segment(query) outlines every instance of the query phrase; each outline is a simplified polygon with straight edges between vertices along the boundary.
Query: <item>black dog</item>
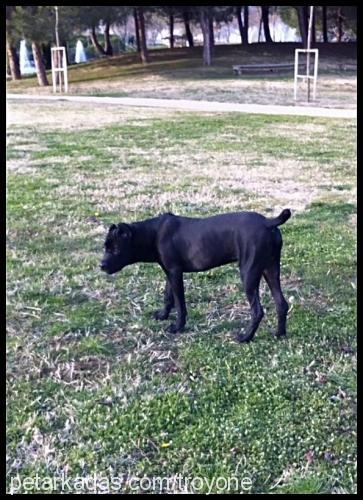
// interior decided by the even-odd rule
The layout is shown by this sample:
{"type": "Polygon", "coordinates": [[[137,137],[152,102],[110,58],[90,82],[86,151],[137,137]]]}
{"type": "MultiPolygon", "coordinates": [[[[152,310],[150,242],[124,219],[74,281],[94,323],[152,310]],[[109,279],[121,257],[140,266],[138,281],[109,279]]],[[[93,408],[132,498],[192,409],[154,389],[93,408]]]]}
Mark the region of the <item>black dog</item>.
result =
{"type": "Polygon", "coordinates": [[[155,312],[154,318],[164,320],[168,318],[171,310],[175,305],[177,313],[177,321],[168,327],[168,332],[178,332],[184,330],[187,314],[184,295],[183,272],[197,272],[206,270],[236,261],[238,262],[241,277],[251,309],[251,321],[244,335],[238,334],[239,342],[248,342],[252,339],[264,315],[259,296],[259,284],[263,274],[275,301],[278,318],[278,327],[276,336],[286,335],[286,320],[288,305],[282,293],[280,283],[280,257],[282,245],[282,238],[278,226],[286,222],[291,215],[290,209],[284,209],[278,217],[269,219],[255,212],[246,212],[232,213],[203,218],[195,218],[183,217],[168,213],[146,220],[129,224],[121,223],[110,227],[105,243],[105,252],[100,268],[109,274],[119,271],[127,265],[139,262],[150,262],[159,263],[166,275],[166,285],[164,295],[164,309],[155,312]]]}

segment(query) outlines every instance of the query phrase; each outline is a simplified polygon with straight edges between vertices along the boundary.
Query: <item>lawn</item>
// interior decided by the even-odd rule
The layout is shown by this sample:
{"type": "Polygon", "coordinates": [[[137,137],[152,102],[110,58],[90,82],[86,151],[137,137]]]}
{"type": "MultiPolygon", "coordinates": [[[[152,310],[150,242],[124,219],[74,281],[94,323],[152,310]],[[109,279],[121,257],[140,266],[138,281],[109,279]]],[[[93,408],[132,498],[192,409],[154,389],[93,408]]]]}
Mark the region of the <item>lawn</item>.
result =
{"type": "MultiPolygon", "coordinates": [[[[26,488],[15,480],[65,475],[74,480],[80,477],[134,477],[203,478],[189,485],[189,490],[221,492],[228,478],[245,479],[252,493],[356,493],[356,121],[351,120],[236,114],[195,114],[176,111],[69,103],[20,103],[8,102],[7,187],[7,489],[26,488]],[[140,220],[165,211],[192,216],[247,209],[273,216],[288,206],[294,215],[281,229],[284,240],[282,259],[282,287],[290,306],[287,338],[279,341],[270,335],[277,323],[272,299],[264,282],[260,291],[266,314],[254,341],[246,346],[235,343],[234,332],[249,323],[248,309],[236,264],[185,277],[189,321],[185,333],[174,335],[164,332],[167,323],[154,321],[151,313],[161,305],[164,280],[162,271],[151,263],[132,266],[109,278],[97,269],[107,228],[113,222],[140,220]]],[[[124,491],[132,491],[132,484],[124,483],[124,491]]]]}
{"type": "MultiPolygon", "coordinates": [[[[139,56],[133,53],[93,61],[69,67],[69,94],[130,97],[205,100],[227,102],[288,105],[294,105],[293,94],[293,70],[278,74],[248,74],[237,76],[233,74],[232,66],[236,64],[286,63],[294,63],[295,48],[301,48],[301,44],[289,43],[278,43],[270,45],[259,43],[243,47],[239,45],[217,45],[214,52],[213,65],[205,68],[202,63],[202,47],[154,50],[150,50],[150,63],[146,65],[141,64],[139,56]]],[[[336,44],[321,44],[317,44],[319,51],[319,68],[316,105],[326,107],[356,108],[357,78],[356,63],[357,65],[356,44],[352,43],[336,44]]],[[[51,87],[40,88],[35,77],[30,77],[18,82],[9,82],[8,87],[9,92],[21,92],[47,94],[53,93],[51,87]]],[[[304,103],[307,95],[306,86],[299,82],[298,104],[304,103]]],[[[49,70],[49,79],[51,83],[51,75],[49,70]]]]}

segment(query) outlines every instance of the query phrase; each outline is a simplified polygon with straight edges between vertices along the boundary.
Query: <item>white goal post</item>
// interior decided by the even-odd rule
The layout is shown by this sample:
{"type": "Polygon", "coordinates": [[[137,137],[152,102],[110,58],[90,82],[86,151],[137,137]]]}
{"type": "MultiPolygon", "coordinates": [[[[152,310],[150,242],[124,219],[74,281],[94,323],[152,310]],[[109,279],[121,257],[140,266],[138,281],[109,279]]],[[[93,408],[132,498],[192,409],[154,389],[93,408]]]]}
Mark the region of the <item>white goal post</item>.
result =
{"type": "Polygon", "coordinates": [[[68,79],[67,66],[66,51],[65,47],[51,47],[51,63],[52,71],[53,91],[55,94],[59,88],[59,92],[62,92],[62,78],[63,80],[63,87],[65,92],[68,92],[68,79]]]}
{"type": "Polygon", "coordinates": [[[295,49],[295,59],[294,82],[294,100],[297,100],[298,79],[301,78],[304,80],[307,79],[309,84],[309,80],[313,80],[313,100],[317,99],[316,98],[317,75],[318,65],[318,49],[295,49]],[[307,63],[306,74],[298,74],[299,63],[298,59],[300,53],[307,54],[307,63]],[[309,55],[314,53],[314,68],[313,75],[310,75],[310,70],[309,66],[310,64],[310,60],[309,55]]]}
{"type": "Polygon", "coordinates": [[[313,22],[314,6],[310,6],[310,12],[308,28],[307,45],[306,49],[295,49],[295,60],[294,83],[294,99],[296,102],[297,96],[298,79],[301,78],[304,80],[307,79],[307,101],[310,102],[310,80],[313,80],[313,100],[317,99],[316,98],[317,73],[318,65],[318,49],[311,49],[311,45],[313,22]],[[303,75],[298,73],[299,62],[298,59],[300,53],[306,54],[306,74],[303,75]],[[310,54],[314,54],[314,68],[313,75],[310,75],[310,54]]]}

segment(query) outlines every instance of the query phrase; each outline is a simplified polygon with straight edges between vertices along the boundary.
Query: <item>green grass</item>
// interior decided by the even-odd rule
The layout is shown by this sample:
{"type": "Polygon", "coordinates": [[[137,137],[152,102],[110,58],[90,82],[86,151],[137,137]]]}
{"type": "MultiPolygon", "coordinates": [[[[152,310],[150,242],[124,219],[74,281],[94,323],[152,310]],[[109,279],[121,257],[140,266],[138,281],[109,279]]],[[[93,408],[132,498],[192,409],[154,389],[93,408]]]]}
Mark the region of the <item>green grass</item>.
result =
{"type": "Polygon", "coordinates": [[[237,115],[210,116],[176,113],[160,118],[134,110],[116,124],[74,132],[18,124],[9,127],[7,217],[8,338],[7,421],[7,488],[18,473],[21,478],[67,473],[69,477],[110,475],[203,477],[210,483],[217,478],[249,477],[253,492],[327,493],[356,491],[356,269],[355,198],[355,121],[237,115]],[[235,265],[185,277],[189,317],[186,332],[175,336],[163,332],[166,324],[153,321],[151,312],[161,305],[164,278],[160,269],[143,263],[127,268],[117,277],[106,277],[97,270],[105,233],[110,222],[138,220],[168,209],[180,214],[199,215],[249,208],[271,215],[283,206],[291,206],[294,215],[283,227],[282,286],[290,305],[287,339],[277,340],[270,335],[277,323],[273,303],[265,284],[262,288],[262,301],[267,313],[253,343],[241,346],[234,341],[233,332],[248,323],[248,309],[235,265]],[[24,152],[28,140],[38,147],[24,152]]]}

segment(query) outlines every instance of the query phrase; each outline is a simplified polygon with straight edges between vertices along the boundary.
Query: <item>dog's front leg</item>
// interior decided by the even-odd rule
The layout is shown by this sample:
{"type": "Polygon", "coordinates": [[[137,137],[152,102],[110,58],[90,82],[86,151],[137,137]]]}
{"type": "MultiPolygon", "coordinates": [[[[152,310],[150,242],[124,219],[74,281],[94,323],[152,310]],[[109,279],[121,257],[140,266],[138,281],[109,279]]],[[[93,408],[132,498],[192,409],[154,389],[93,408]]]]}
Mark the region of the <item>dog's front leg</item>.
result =
{"type": "Polygon", "coordinates": [[[155,319],[160,320],[166,320],[169,316],[171,310],[174,306],[174,297],[172,289],[169,281],[167,277],[166,281],[164,293],[164,308],[159,310],[155,311],[154,316],[155,319]]]}
{"type": "Polygon", "coordinates": [[[176,269],[168,271],[167,275],[173,293],[175,306],[177,313],[177,318],[176,322],[170,325],[167,329],[168,332],[173,333],[182,331],[185,325],[186,321],[187,313],[184,294],[183,274],[180,269],[176,269]]]}

